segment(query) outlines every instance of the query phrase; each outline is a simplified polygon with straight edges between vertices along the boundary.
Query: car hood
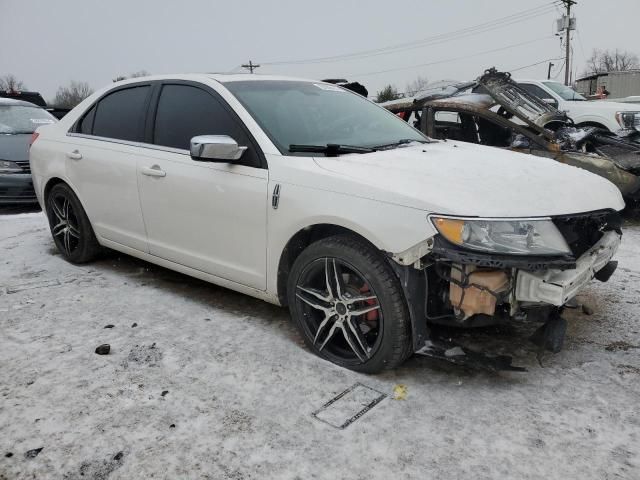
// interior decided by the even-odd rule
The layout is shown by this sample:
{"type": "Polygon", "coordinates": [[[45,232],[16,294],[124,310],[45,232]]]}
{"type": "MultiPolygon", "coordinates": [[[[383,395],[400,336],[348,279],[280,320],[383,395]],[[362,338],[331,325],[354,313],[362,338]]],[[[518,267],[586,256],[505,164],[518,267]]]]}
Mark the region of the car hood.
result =
{"type": "Polygon", "coordinates": [[[621,210],[624,206],[620,192],[611,182],[581,169],[561,164],[555,160],[465,143],[448,141],[364,154],[314,158],[317,165],[333,174],[336,179],[347,180],[324,188],[350,189],[357,195],[441,214],[492,217],[520,217],[561,215],[607,209],[621,210]]]}
{"type": "Polygon", "coordinates": [[[28,151],[31,134],[13,134],[9,135],[5,134],[0,134],[0,160],[17,161],[23,161],[29,159],[28,151]]]}

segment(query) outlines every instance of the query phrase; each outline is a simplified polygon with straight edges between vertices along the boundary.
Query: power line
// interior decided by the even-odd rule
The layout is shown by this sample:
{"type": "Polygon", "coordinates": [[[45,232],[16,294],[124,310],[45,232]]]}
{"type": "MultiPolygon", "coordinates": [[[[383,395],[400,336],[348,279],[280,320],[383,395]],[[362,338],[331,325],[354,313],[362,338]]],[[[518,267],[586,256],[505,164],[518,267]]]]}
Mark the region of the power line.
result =
{"type": "Polygon", "coordinates": [[[565,65],[565,61],[563,61],[563,65],[562,63],[560,67],[559,67],[557,72],[556,73],[553,77],[554,80],[556,80],[562,71],[565,65]]]}
{"type": "Polygon", "coordinates": [[[268,65],[272,66],[281,65],[324,63],[365,58],[373,56],[384,55],[404,50],[408,50],[459,39],[479,34],[484,33],[545,15],[553,11],[556,7],[556,3],[562,0],[554,0],[553,2],[487,22],[455,31],[437,35],[418,40],[375,49],[366,50],[338,55],[295,60],[272,62],[262,62],[262,65],[268,65]]]}
{"type": "MultiPolygon", "coordinates": [[[[531,12],[527,11],[475,26],[411,42],[375,49],[362,51],[346,54],[327,57],[321,57],[304,60],[297,60],[282,62],[262,62],[266,65],[283,65],[298,64],[323,63],[355,59],[388,54],[404,50],[414,49],[441,43],[487,32],[546,14],[552,11],[549,6],[545,6],[543,11],[531,12]],[[520,18],[510,18],[516,16],[520,18]]],[[[530,10],[539,10],[539,7],[530,10]]]]}
{"type": "Polygon", "coordinates": [[[550,58],[531,64],[520,67],[509,69],[508,71],[512,73],[513,72],[518,71],[535,66],[551,61],[556,60],[560,60],[563,58],[561,57],[557,57],[555,58],[550,58]]]}
{"type": "Polygon", "coordinates": [[[471,54],[458,57],[423,63],[414,65],[383,70],[378,71],[353,74],[346,75],[348,77],[355,77],[355,78],[391,72],[400,70],[404,70],[421,67],[457,61],[482,55],[501,51],[549,39],[554,38],[553,36],[546,36],[540,38],[501,47],[494,49],[478,52],[471,54]]]}

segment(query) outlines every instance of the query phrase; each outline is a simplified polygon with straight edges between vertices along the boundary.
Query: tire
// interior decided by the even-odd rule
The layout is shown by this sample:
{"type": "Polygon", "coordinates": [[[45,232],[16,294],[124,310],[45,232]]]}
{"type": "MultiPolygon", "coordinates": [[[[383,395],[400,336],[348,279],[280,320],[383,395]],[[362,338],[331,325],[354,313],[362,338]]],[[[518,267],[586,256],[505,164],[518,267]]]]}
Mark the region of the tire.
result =
{"type": "Polygon", "coordinates": [[[63,183],[58,183],[52,187],[46,198],[46,211],[53,239],[57,248],[64,258],[71,263],[78,264],[89,262],[97,256],[101,249],[98,243],[88,218],[78,198],[69,186],[63,183]]]}
{"type": "Polygon", "coordinates": [[[320,240],[307,247],[295,261],[288,278],[287,293],[290,312],[308,347],[319,356],[345,368],[365,373],[377,373],[384,369],[397,367],[412,354],[410,319],[405,298],[400,284],[391,267],[381,253],[372,246],[363,241],[349,235],[339,235],[320,240]]]}

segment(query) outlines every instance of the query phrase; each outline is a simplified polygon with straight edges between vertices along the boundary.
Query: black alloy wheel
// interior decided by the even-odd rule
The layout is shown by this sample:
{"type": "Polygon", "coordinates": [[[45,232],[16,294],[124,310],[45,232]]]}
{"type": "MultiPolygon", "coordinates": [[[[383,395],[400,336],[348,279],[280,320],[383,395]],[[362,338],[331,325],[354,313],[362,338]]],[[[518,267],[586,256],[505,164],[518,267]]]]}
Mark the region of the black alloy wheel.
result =
{"type": "Polygon", "coordinates": [[[386,260],[374,248],[362,241],[346,236],[336,236],[313,243],[299,256],[291,270],[288,293],[291,312],[308,346],[321,357],[344,367],[363,372],[374,373],[384,368],[398,366],[410,353],[410,332],[407,307],[398,281],[386,260]]]}
{"type": "Polygon", "coordinates": [[[73,263],[83,263],[89,261],[95,257],[99,251],[100,247],[95,237],[93,230],[84,210],[75,194],[67,184],[60,183],[53,186],[46,199],[46,211],[54,243],[62,255],[69,261],[73,263]]]}

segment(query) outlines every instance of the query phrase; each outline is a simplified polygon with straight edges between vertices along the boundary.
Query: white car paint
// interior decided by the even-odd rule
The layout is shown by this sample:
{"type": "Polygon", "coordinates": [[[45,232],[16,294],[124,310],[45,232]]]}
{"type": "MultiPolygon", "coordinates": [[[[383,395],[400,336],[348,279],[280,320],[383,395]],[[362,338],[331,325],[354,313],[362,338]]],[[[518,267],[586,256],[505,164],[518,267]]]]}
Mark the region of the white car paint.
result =
{"type": "MultiPolygon", "coordinates": [[[[383,252],[398,254],[423,244],[437,233],[426,218],[431,212],[465,216],[518,217],[540,217],[625,207],[617,187],[599,176],[546,159],[464,143],[440,142],[359,155],[346,155],[335,158],[283,156],[249,114],[220,81],[278,79],[290,78],[254,75],[157,75],[147,80],[179,79],[199,82],[216,90],[229,104],[252,133],[268,162],[268,171],[230,164],[204,164],[191,160],[186,150],[166,151],[144,144],[130,144],[77,137],[66,133],[86,109],[113,85],[91,95],[57,124],[39,128],[39,137],[30,150],[36,192],[43,208],[45,186],[55,177],[68,183],[81,200],[101,244],[175,270],[273,302],[278,303],[278,265],[286,244],[299,230],[321,223],[341,226],[362,235],[383,252]],[[166,177],[147,177],[142,171],[157,165],[166,172],[166,177]],[[276,184],[282,185],[278,209],[271,208],[271,194],[276,184]]],[[[141,81],[135,78],[117,85],[141,81]]]]}
{"type": "Polygon", "coordinates": [[[598,100],[590,101],[569,101],[564,99],[545,84],[546,80],[517,79],[516,82],[521,85],[536,85],[547,93],[551,99],[552,97],[557,103],[556,108],[561,111],[565,112],[576,124],[598,124],[603,126],[613,133],[620,131],[622,127],[616,118],[616,112],[639,112],[640,116],[640,108],[636,105],[611,101],[598,100]]]}
{"type": "Polygon", "coordinates": [[[138,170],[153,165],[161,165],[167,177],[138,176],[138,184],[150,254],[193,268],[200,269],[260,290],[266,290],[267,203],[269,199],[267,170],[238,165],[193,161],[189,155],[157,150],[152,150],[146,156],[137,158],[138,170]]]}

